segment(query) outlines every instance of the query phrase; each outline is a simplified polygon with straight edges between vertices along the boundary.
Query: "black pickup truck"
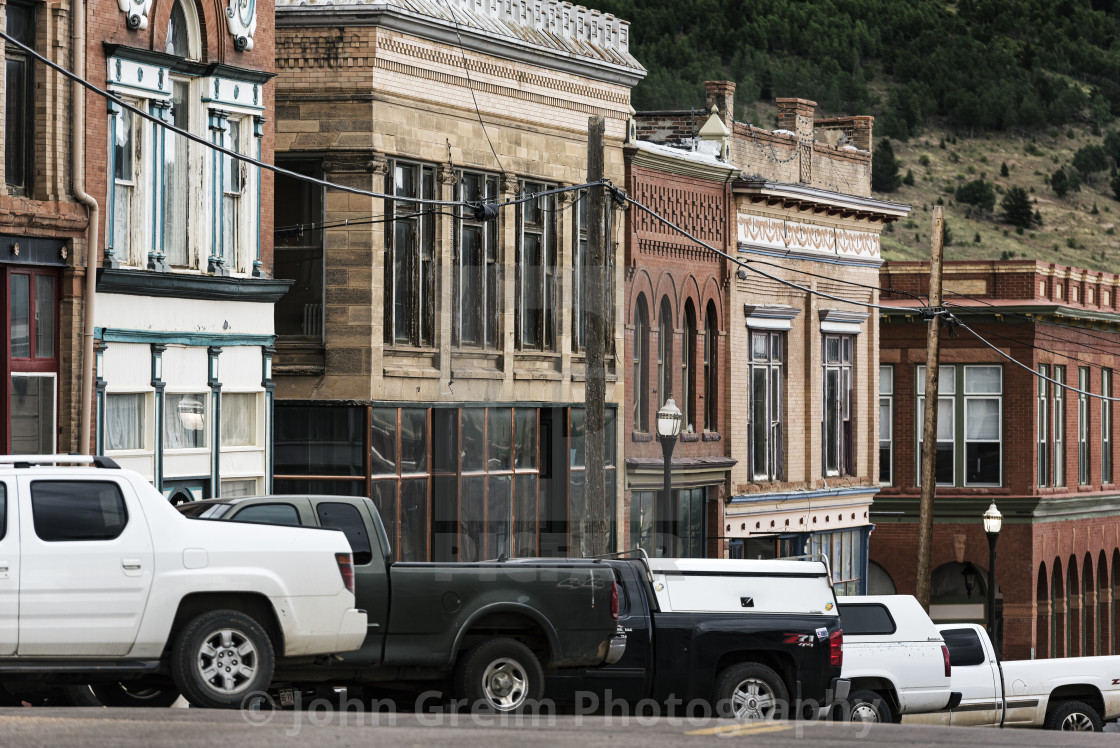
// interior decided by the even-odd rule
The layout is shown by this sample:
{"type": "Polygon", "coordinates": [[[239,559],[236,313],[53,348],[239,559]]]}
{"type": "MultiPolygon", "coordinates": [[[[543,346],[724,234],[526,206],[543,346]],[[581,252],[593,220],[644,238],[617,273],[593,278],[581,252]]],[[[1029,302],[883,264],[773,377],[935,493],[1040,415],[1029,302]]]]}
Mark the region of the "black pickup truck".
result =
{"type": "Polygon", "coordinates": [[[392,563],[388,539],[375,505],[370,499],[330,496],[267,496],[190,502],[177,507],[184,514],[195,519],[325,527],[344,531],[352,547],[356,605],[367,612],[368,632],[361,648],[330,661],[315,657],[276,669],[275,681],[297,684],[326,683],[333,685],[393,684],[441,681],[454,698],[484,704],[497,711],[514,711],[543,696],[544,672],[576,667],[589,667],[618,660],[626,640],[617,634],[617,588],[611,570],[594,561],[575,559],[510,562],[452,563],[392,563]]]}
{"type": "Polygon", "coordinates": [[[598,667],[557,671],[548,677],[546,696],[559,703],[575,704],[576,711],[588,713],[651,699],[664,708],[693,710],[698,703],[720,715],[747,719],[813,717],[817,708],[846,698],[849,682],[841,678],[842,632],[826,564],[818,561],[743,561],[691,559],[614,559],[601,561],[612,572],[619,589],[619,626],[628,639],[623,656],[615,663],[598,667]]]}

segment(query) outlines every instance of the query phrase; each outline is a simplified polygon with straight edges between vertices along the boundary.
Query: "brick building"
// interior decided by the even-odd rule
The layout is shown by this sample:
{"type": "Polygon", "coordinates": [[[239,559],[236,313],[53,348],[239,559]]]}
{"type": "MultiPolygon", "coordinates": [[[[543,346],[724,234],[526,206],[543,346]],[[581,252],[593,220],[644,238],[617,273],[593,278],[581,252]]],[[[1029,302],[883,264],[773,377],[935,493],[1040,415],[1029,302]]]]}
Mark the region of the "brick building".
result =
{"type": "MultiPolygon", "coordinates": [[[[625,178],[622,147],[628,117],[630,89],[645,73],[628,51],[628,23],[563,1],[480,3],[347,2],[314,6],[286,0],[277,6],[278,163],[370,192],[449,202],[440,209],[279,181],[276,202],[281,231],[276,250],[277,275],[297,281],[277,310],[277,491],[312,491],[372,496],[385,519],[398,560],[469,560],[507,555],[580,554],[584,480],[584,326],[582,297],[587,202],[571,191],[535,198],[502,208],[494,221],[478,220],[454,201],[503,202],[586,181],[588,117],[600,113],[606,120],[605,175],[620,185],[625,178]]],[[[622,433],[615,425],[623,388],[613,355],[608,355],[608,491],[611,519],[622,519],[617,463],[622,433]]],[[[612,350],[622,350],[621,267],[612,248],[612,350]]]]}
{"type": "MultiPolygon", "coordinates": [[[[79,341],[88,218],[86,208],[72,198],[71,85],[16,45],[0,43],[4,48],[3,90],[0,167],[5,179],[0,184],[0,327],[6,332],[0,339],[0,454],[70,451],[80,448],[78,434],[82,353],[79,341]]],[[[9,0],[0,7],[6,33],[57,64],[71,67],[74,29],[70,4],[9,0]]]]}
{"type": "MultiPolygon", "coordinates": [[[[994,350],[966,330],[942,336],[931,595],[932,618],[986,622],[988,547],[980,517],[993,501],[1005,517],[997,545],[996,581],[997,631],[1002,629],[1003,653],[1008,658],[1091,655],[1120,652],[1116,626],[1120,560],[1120,493],[1117,489],[1112,401],[1093,396],[1116,397],[1114,374],[1120,364],[1120,276],[1033,261],[945,262],[944,299],[953,314],[999,350],[994,350]]],[[[880,408],[885,425],[880,432],[880,493],[871,516],[877,525],[870,545],[877,589],[911,593],[915,589],[920,431],[924,383],[926,325],[917,317],[918,300],[894,294],[883,302],[896,308],[883,316],[880,340],[880,408]]],[[[928,292],[928,263],[888,262],[882,269],[881,286],[914,295],[928,292]]]]}
{"type": "MultiPolygon", "coordinates": [[[[718,557],[722,552],[710,529],[720,527],[733,459],[728,456],[727,378],[729,370],[727,340],[727,284],[732,270],[730,261],[698,245],[644,211],[630,207],[626,224],[625,275],[627,321],[623,362],[626,394],[625,429],[625,502],[629,506],[626,548],[641,547],[653,556],[659,553],[656,532],[659,513],[668,510],[674,513],[676,546],[661,555],[718,557]],[[682,429],[671,462],[672,498],[667,505],[658,502],[663,486],[664,456],[657,438],[657,411],[671,396],[682,412],[682,429]]],[[[634,199],[724,253],[734,252],[731,182],[740,172],[720,158],[720,143],[698,142],[696,150],[635,140],[626,144],[627,191],[634,199]]]]}
{"type": "MultiPolygon", "coordinates": [[[[96,340],[96,450],[142,473],[173,500],[258,493],[270,490],[273,305],[290,284],[269,279],[272,250],[272,174],[165,130],[121,106],[86,91],[85,167],[88,191],[101,203],[102,231],[96,258],[100,261],[93,314],[96,340]]],[[[183,0],[90,0],[85,55],[88,78],[142,111],[227,149],[271,163],[273,134],[267,117],[273,98],[273,6],[270,1],[194,3],[183,0]]]]}
{"type": "Polygon", "coordinates": [[[907,215],[909,207],[870,198],[871,117],[814,118],[814,101],[779,98],[779,129],[770,131],[732,120],[734,83],[708,82],[705,116],[694,112],[644,112],[637,115],[636,139],[687,148],[708,142],[737,171],[729,186],[735,232],[726,240],[752,269],[738,269],[722,279],[727,323],[725,453],[733,462],[725,497],[710,514],[720,521],[709,532],[716,553],[739,557],[775,557],[822,551],[831,557],[835,581],[848,592],[865,591],[869,509],[877,490],[874,436],[877,431],[878,318],[864,305],[878,302],[879,233],[886,223],[907,215]]]}

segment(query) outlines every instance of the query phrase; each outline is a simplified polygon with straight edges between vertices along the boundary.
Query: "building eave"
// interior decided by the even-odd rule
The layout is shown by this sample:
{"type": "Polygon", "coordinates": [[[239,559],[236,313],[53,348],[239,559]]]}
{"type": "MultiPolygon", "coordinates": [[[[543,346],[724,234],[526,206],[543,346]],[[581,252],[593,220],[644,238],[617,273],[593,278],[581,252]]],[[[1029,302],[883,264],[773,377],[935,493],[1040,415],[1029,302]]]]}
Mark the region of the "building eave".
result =
{"type": "Polygon", "coordinates": [[[773,182],[745,176],[732,182],[733,194],[745,196],[755,202],[763,202],[788,208],[807,209],[847,218],[852,217],[890,222],[909,216],[911,205],[840,193],[804,185],[773,182]]]}
{"type": "Polygon", "coordinates": [[[481,54],[499,57],[515,62],[532,65],[632,88],[646,76],[646,69],[635,61],[635,67],[579,55],[573,52],[547,47],[520,39],[516,39],[467,25],[455,25],[443,19],[410,12],[387,3],[355,6],[324,5],[276,6],[276,28],[376,26],[455,47],[460,47],[481,54]]]}

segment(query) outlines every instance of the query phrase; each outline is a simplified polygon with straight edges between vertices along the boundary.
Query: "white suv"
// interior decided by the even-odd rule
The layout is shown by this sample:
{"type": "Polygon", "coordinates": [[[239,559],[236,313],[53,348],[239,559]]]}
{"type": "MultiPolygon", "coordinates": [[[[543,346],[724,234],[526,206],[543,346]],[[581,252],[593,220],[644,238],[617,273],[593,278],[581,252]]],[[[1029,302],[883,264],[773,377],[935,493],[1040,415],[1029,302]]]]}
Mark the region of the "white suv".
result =
{"type": "Polygon", "coordinates": [[[355,609],[350,548],[344,535],[338,531],[245,524],[195,523],[180,514],[140,474],[120,468],[107,457],[46,456],[0,456],[0,680],[15,681],[24,678],[69,682],[128,681],[141,688],[173,682],[194,706],[238,707],[246,695],[269,686],[277,658],[338,653],[358,648],[366,635],[366,613],[355,609]]]}

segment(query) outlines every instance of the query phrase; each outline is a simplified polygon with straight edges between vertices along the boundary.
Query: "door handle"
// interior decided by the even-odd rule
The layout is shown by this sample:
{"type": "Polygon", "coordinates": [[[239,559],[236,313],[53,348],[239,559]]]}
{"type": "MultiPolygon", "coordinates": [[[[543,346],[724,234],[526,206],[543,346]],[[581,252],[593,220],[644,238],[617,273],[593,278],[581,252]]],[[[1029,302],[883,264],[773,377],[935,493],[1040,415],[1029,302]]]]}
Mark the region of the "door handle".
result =
{"type": "Polygon", "coordinates": [[[127,571],[138,571],[142,568],[141,559],[122,559],[121,562],[122,568],[127,571]]]}
{"type": "Polygon", "coordinates": [[[0,579],[7,579],[10,577],[10,573],[9,562],[5,561],[0,561],[0,579]]]}

